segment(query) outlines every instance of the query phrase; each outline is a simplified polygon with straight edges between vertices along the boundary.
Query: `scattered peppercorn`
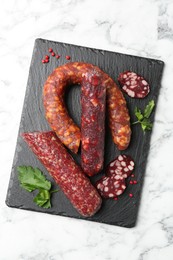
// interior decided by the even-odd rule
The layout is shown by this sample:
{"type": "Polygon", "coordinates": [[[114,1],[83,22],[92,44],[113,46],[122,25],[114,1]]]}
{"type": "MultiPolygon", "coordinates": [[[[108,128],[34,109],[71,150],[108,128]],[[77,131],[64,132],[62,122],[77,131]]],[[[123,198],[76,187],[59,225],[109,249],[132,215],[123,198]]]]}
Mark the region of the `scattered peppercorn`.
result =
{"type": "Polygon", "coordinates": [[[131,193],[129,193],[129,197],[131,197],[132,199],[133,195],[132,193],[131,193]]]}
{"type": "Polygon", "coordinates": [[[46,54],[45,59],[49,59],[49,56],[47,55],[46,54]]]}
{"type": "Polygon", "coordinates": [[[70,60],[71,58],[71,57],[67,55],[66,58],[66,60],[70,60]]]}

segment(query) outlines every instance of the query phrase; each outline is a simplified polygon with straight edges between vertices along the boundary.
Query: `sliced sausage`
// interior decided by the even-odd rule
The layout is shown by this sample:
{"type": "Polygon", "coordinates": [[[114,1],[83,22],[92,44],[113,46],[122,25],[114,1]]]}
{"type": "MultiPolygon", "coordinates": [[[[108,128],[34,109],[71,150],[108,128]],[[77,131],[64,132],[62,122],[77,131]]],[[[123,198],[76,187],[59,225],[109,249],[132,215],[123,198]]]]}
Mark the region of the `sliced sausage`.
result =
{"type": "Polygon", "coordinates": [[[130,176],[134,169],[135,165],[135,164],[131,156],[127,155],[119,155],[119,156],[114,159],[114,160],[110,162],[106,168],[106,176],[104,176],[99,180],[96,183],[96,187],[103,198],[115,198],[119,195],[120,195],[124,192],[126,188],[125,179],[130,176]]]}
{"type": "Polygon", "coordinates": [[[124,91],[125,92],[131,97],[134,98],[142,98],[146,97],[149,93],[150,91],[150,87],[147,81],[141,76],[136,74],[136,73],[128,71],[125,71],[119,75],[118,80],[124,91]]]}
{"type": "Polygon", "coordinates": [[[56,182],[60,187],[64,193],[71,202],[74,207],[82,216],[89,217],[95,214],[99,209],[101,205],[101,198],[96,190],[90,182],[79,166],[78,166],[57,137],[55,133],[51,131],[52,132],[43,132],[23,133],[22,136],[31,149],[37,157],[45,167],[56,182]]]}
{"type": "Polygon", "coordinates": [[[127,148],[129,144],[131,135],[130,123],[130,119],[128,111],[125,100],[121,91],[112,79],[104,72],[94,65],[82,62],[71,62],[73,63],[68,63],[56,68],[46,81],[43,92],[43,98],[45,110],[45,114],[49,124],[51,128],[55,131],[61,142],[74,152],[77,153],[80,143],[81,135],[80,130],[69,116],[64,102],[64,96],[66,88],[71,85],[76,84],[83,84],[84,76],[94,70],[101,74],[101,84],[106,87],[107,97],[107,102],[109,117],[109,124],[111,131],[114,143],[117,145],[118,149],[123,150],[127,148]]]}
{"type": "Polygon", "coordinates": [[[81,109],[82,113],[81,122],[81,165],[84,172],[90,176],[92,176],[97,173],[103,168],[104,154],[104,148],[105,126],[105,111],[106,93],[106,89],[104,85],[102,85],[102,78],[101,74],[94,70],[93,71],[84,75],[83,83],[81,90],[81,109]]]}
{"type": "Polygon", "coordinates": [[[116,180],[116,175],[111,175],[113,176],[106,176],[102,177],[99,181],[96,182],[96,187],[100,194],[103,198],[115,198],[123,193],[126,188],[125,181],[125,179],[124,178],[116,180]]]}
{"type": "Polygon", "coordinates": [[[126,155],[119,155],[119,156],[114,159],[114,160],[109,163],[106,169],[106,174],[107,176],[111,176],[115,174],[118,175],[122,176],[124,178],[128,178],[133,171],[135,166],[134,160],[130,157],[132,156],[126,155]]]}

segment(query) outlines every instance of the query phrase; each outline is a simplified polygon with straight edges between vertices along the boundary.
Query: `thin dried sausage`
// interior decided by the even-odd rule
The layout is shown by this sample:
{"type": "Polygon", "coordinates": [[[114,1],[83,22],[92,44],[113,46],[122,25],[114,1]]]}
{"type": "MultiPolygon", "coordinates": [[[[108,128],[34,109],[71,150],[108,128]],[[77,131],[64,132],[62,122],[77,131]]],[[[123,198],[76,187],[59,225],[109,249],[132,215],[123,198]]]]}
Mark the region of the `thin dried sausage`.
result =
{"type": "Polygon", "coordinates": [[[67,151],[53,131],[49,132],[43,132],[23,133],[22,136],[31,149],[35,154],[51,175],[67,197],[71,202],[74,207],[82,216],[89,217],[95,214],[99,209],[101,205],[101,198],[96,190],[89,180],[83,172],[81,168],[77,165],[71,156],[67,151]]]}
{"type": "Polygon", "coordinates": [[[84,172],[90,176],[92,176],[97,173],[103,168],[104,154],[105,125],[105,113],[106,93],[106,89],[104,85],[102,85],[102,74],[97,71],[93,70],[92,72],[85,74],[81,90],[81,109],[82,113],[81,122],[81,165],[84,172]]]}

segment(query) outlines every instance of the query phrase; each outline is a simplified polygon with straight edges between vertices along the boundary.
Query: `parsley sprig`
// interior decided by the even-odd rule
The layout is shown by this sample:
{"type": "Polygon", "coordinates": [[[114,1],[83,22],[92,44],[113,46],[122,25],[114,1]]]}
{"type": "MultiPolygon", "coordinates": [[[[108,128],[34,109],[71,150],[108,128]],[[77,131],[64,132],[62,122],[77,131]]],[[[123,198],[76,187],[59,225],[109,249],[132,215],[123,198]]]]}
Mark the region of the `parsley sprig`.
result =
{"type": "Polygon", "coordinates": [[[55,190],[51,191],[51,182],[47,180],[46,179],[42,172],[37,168],[34,168],[30,166],[20,166],[18,167],[17,168],[18,173],[18,177],[20,184],[20,186],[29,192],[31,192],[35,190],[38,190],[39,191],[37,195],[35,196],[33,201],[39,206],[45,208],[50,208],[51,206],[51,201],[50,203],[51,195],[51,194],[58,191],[59,190],[55,190]]]}
{"type": "Polygon", "coordinates": [[[151,130],[153,125],[149,118],[154,108],[155,104],[154,100],[151,100],[145,108],[142,114],[141,110],[139,108],[135,107],[135,116],[136,116],[138,120],[137,121],[132,123],[133,125],[136,124],[140,124],[143,131],[145,132],[147,130],[151,130]]]}

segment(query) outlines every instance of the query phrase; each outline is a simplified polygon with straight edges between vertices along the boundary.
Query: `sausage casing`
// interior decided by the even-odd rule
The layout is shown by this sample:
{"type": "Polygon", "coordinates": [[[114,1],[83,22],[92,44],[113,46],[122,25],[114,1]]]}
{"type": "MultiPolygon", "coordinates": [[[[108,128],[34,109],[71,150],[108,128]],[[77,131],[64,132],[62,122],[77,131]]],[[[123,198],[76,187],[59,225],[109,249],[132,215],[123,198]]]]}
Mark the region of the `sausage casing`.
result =
{"type": "Polygon", "coordinates": [[[83,84],[83,79],[85,74],[90,72],[94,70],[101,74],[102,83],[106,88],[108,115],[109,113],[109,125],[111,130],[112,136],[114,142],[117,146],[119,150],[123,150],[127,148],[129,144],[131,135],[130,123],[130,119],[125,99],[121,91],[113,80],[104,72],[94,65],[82,62],[71,62],[58,67],[54,70],[45,83],[43,93],[43,98],[45,110],[45,114],[51,128],[55,131],[61,142],[74,152],[77,153],[80,144],[81,136],[80,128],[77,126],[69,116],[64,101],[64,96],[66,88],[71,85],[76,84],[83,84]]]}
{"type": "Polygon", "coordinates": [[[96,190],[82,170],[75,162],[71,156],[67,151],[53,131],[49,132],[43,132],[23,133],[22,136],[31,149],[37,157],[45,167],[56,182],[60,187],[64,193],[71,202],[74,207],[82,216],[89,217],[95,214],[99,209],[101,205],[101,198],[96,190]]]}
{"type": "Polygon", "coordinates": [[[81,165],[84,172],[90,176],[92,176],[102,170],[103,166],[104,159],[105,127],[105,116],[106,94],[106,88],[104,84],[102,86],[102,74],[97,71],[93,70],[93,71],[84,75],[83,83],[81,89],[81,109],[82,113],[81,122],[81,165]]]}

